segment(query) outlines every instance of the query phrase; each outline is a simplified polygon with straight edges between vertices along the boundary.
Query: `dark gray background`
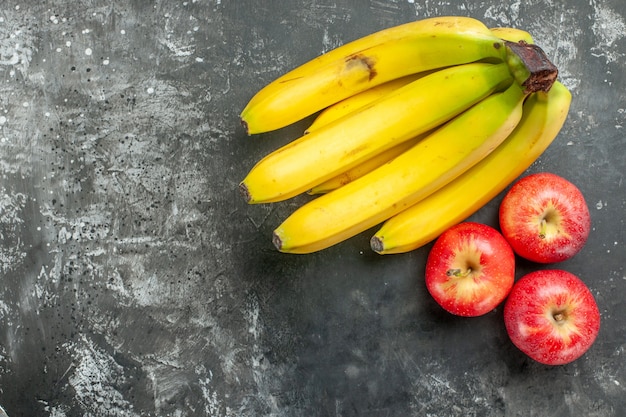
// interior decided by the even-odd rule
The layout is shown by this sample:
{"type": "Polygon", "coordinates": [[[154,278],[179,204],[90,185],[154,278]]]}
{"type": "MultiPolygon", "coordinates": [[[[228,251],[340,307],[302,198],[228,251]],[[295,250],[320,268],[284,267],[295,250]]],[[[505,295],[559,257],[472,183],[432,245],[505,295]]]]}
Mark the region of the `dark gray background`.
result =
{"type": "MultiPolygon", "coordinates": [[[[624,0],[480,2],[384,0],[230,0],[38,1],[2,1],[0,21],[0,400],[11,417],[22,416],[573,416],[619,416],[626,410],[624,241],[626,118],[626,8],[624,0]],[[559,137],[529,171],[552,171],[577,184],[586,196],[594,225],[588,244],[575,258],[558,266],[582,277],[594,292],[602,315],[602,330],[587,355],[564,367],[546,367],[530,361],[507,340],[500,308],[480,318],[462,319],[443,313],[426,292],[422,273],[428,247],[404,255],[380,256],[368,250],[369,232],[322,252],[305,256],[278,254],[271,245],[271,231],[307,197],[270,205],[246,206],[236,186],[258,158],[300,134],[306,122],[271,134],[247,137],[238,122],[238,113],[257,90],[284,72],[329,49],[374,31],[419,18],[449,14],[472,15],[488,24],[516,26],[529,30],[561,70],[561,79],[574,94],[570,115],[559,137]]],[[[495,226],[500,195],[472,218],[495,226]]],[[[538,267],[520,261],[518,276],[538,267]]]]}

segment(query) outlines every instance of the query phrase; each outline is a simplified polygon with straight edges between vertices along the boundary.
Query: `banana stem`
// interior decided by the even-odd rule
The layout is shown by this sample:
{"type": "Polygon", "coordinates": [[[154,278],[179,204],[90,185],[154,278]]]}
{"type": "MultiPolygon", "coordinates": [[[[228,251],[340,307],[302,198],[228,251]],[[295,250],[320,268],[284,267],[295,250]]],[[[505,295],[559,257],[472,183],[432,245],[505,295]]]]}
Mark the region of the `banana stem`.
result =
{"type": "Polygon", "coordinates": [[[505,41],[508,64],[514,77],[527,94],[534,93],[539,91],[548,92],[558,77],[558,69],[549,59],[545,53],[539,46],[522,41],[516,42],[505,41]]]}

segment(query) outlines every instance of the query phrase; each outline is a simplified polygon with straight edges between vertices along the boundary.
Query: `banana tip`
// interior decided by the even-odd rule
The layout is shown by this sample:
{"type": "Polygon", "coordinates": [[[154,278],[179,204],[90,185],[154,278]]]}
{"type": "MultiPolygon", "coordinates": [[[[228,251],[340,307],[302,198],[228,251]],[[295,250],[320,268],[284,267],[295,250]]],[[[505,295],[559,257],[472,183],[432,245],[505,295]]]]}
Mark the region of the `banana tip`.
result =
{"type": "Polygon", "coordinates": [[[240,122],[243,127],[245,130],[247,135],[250,135],[248,123],[242,118],[240,118],[240,122]]]}
{"type": "Polygon", "coordinates": [[[239,191],[244,198],[247,203],[250,203],[252,199],[252,197],[248,189],[248,188],[244,182],[241,182],[238,187],[239,191]]]}
{"type": "Polygon", "coordinates": [[[278,232],[274,231],[272,237],[272,242],[276,248],[277,249],[280,251],[281,251],[283,243],[281,237],[276,233],[278,232]]]}
{"type": "Polygon", "coordinates": [[[373,251],[379,253],[381,253],[384,249],[383,239],[381,237],[377,236],[373,236],[370,240],[370,246],[373,251]]]}

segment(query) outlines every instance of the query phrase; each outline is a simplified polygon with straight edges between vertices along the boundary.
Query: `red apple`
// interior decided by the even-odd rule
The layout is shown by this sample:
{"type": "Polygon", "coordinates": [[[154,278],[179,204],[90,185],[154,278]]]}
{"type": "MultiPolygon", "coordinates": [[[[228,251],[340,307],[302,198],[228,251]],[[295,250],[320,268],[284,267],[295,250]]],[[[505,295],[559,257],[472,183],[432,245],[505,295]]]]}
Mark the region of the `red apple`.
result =
{"type": "Polygon", "coordinates": [[[563,261],[570,258],[580,251],[587,239],[590,231],[590,216],[587,204],[580,190],[573,184],[560,176],[550,173],[536,173],[525,177],[517,181],[506,194],[500,206],[499,220],[502,233],[516,253],[523,258],[540,263],[551,263],[563,261]]]}
{"type": "Polygon", "coordinates": [[[541,270],[527,274],[516,282],[505,304],[504,311],[504,319],[507,332],[514,345],[531,358],[538,362],[549,365],[560,365],[569,363],[579,358],[590,348],[597,336],[600,326],[600,314],[595,300],[588,287],[574,274],[561,270],[541,270]]]}
{"type": "Polygon", "coordinates": [[[492,310],[506,298],[514,283],[515,265],[514,252],[501,234],[493,228],[483,224],[471,222],[464,222],[448,229],[437,239],[428,256],[425,275],[427,289],[440,306],[452,314],[469,317],[482,315],[492,310]]]}

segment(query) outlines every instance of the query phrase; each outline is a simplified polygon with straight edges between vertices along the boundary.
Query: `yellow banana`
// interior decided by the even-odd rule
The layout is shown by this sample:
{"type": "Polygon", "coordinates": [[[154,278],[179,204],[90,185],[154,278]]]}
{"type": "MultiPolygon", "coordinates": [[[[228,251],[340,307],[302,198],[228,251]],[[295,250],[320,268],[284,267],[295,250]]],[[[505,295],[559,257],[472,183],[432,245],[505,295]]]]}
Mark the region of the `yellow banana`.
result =
{"type": "Polygon", "coordinates": [[[283,75],[260,90],[249,102],[241,113],[241,119],[249,135],[282,128],[355,94],[391,80],[419,72],[488,59],[504,60],[506,54],[503,40],[493,35],[485,25],[478,20],[466,17],[451,16],[424,19],[380,31],[339,47],[283,75]]]}
{"type": "Polygon", "coordinates": [[[502,142],[516,126],[522,116],[522,104],[526,94],[517,83],[513,83],[506,91],[489,96],[441,127],[396,158],[353,182],[319,197],[303,205],[289,216],[273,233],[273,243],[281,252],[298,253],[307,253],[321,250],[351,237],[389,218],[434,192],[481,160],[502,142]]]}
{"type": "Polygon", "coordinates": [[[422,73],[413,74],[386,82],[356,94],[338,102],[322,110],[309,127],[304,132],[309,133],[342,117],[358,110],[372,103],[376,100],[401,87],[426,75],[429,72],[420,72],[422,73]]]}
{"type": "Polygon", "coordinates": [[[501,39],[512,42],[525,42],[529,44],[534,44],[534,39],[530,33],[521,29],[510,27],[495,27],[490,29],[493,34],[501,39]]]}
{"type": "Polygon", "coordinates": [[[555,82],[548,93],[538,92],[528,97],[523,107],[523,117],[519,124],[507,139],[488,156],[456,179],[425,199],[386,221],[380,229],[371,239],[371,248],[381,254],[401,253],[416,249],[433,240],[444,231],[468,217],[496,196],[535,161],[552,142],[558,134],[566,119],[571,101],[571,94],[563,84],[555,82]]]}
{"type": "Polygon", "coordinates": [[[364,51],[372,47],[399,40],[406,40],[416,35],[429,34],[435,36],[453,34],[457,33],[471,36],[491,33],[488,27],[478,20],[473,18],[460,16],[434,16],[436,17],[422,19],[383,29],[354,40],[328,51],[293,69],[290,73],[296,76],[301,76],[313,73],[327,64],[340,62],[346,58],[364,51]]]}
{"type": "Polygon", "coordinates": [[[460,113],[502,87],[513,82],[507,64],[472,63],[448,68],[432,73],[396,90],[361,110],[342,118],[296,140],[269,154],[256,164],[240,184],[240,189],[249,203],[257,203],[281,201],[307,191],[313,187],[359,164],[381,152],[436,127],[460,113]]]}

